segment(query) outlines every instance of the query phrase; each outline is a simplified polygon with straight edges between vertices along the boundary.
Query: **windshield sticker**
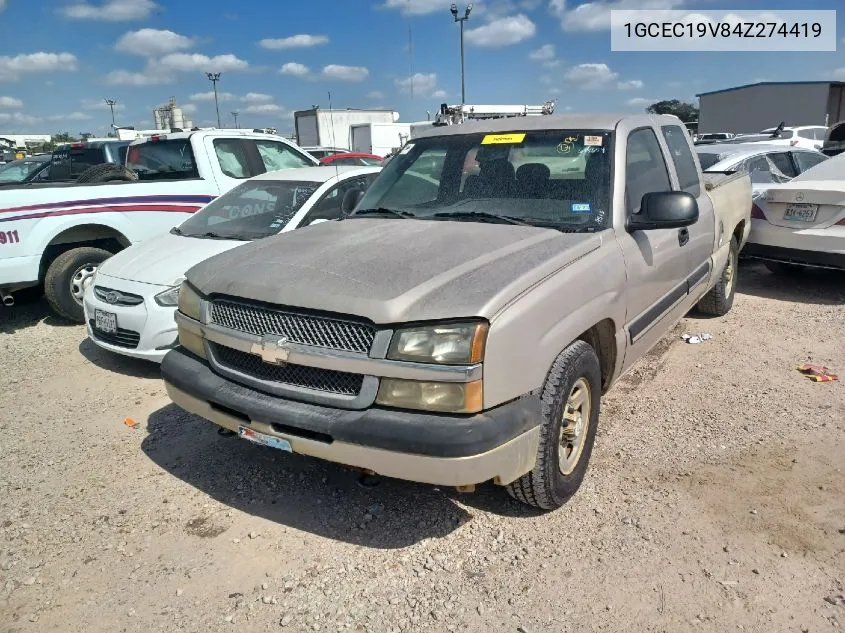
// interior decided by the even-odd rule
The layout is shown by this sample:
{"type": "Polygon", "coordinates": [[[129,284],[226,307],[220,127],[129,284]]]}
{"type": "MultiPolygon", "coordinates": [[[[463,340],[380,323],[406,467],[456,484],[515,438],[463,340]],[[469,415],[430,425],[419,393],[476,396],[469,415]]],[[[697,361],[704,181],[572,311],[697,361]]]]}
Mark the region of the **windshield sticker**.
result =
{"type": "Polygon", "coordinates": [[[572,213],[591,213],[591,203],[572,203],[570,208],[572,213]]]}
{"type": "Polygon", "coordinates": [[[588,136],[590,135],[584,137],[584,146],[602,146],[603,142],[602,136],[588,136]]]}
{"type": "Polygon", "coordinates": [[[408,153],[412,150],[415,145],[414,143],[406,143],[404,147],[400,150],[399,154],[404,155],[408,153]]]}
{"type": "Polygon", "coordinates": [[[573,148],[573,145],[565,141],[558,144],[557,148],[557,152],[561,154],[570,154],[573,148]]]}
{"type": "Polygon", "coordinates": [[[524,141],[526,133],[513,133],[511,134],[496,134],[486,135],[481,142],[482,145],[499,144],[518,144],[524,141]]]}

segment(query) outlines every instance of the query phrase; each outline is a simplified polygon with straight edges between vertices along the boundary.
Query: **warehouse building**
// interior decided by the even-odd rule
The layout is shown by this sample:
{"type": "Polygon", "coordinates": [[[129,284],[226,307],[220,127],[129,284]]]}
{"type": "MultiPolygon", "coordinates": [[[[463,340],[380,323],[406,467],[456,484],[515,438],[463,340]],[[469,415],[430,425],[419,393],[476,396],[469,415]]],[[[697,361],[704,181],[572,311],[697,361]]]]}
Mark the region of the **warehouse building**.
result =
{"type": "Polygon", "coordinates": [[[751,133],[776,126],[783,121],[788,126],[815,125],[831,125],[845,118],[845,82],[823,81],[801,82],[763,82],[699,94],[699,133],[731,132],[736,133],[751,133]]]}

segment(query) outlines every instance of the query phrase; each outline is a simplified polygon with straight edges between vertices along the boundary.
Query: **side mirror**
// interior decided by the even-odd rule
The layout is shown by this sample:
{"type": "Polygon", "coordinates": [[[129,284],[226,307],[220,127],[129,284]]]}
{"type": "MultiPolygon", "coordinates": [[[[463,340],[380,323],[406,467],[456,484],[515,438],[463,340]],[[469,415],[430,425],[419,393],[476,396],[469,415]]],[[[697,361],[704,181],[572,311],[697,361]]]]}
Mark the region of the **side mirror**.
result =
{"type": "Polygon", "coordinates": [[[342,201],[341,208],[342,213],[345,217],[352,212],[363,197],[365,192],[359,188],[353,188],[346,192],[342,201]]]}
{"type": "Polygon", "coordinates": [[[647,230],[680,228],[692,225],[698,220],[699,212],[696,198],[687,192],[673,191],[647,193],[642,197],[640,213],[629,217],[625,229],[630,232],[641,230],[647,230]]]}

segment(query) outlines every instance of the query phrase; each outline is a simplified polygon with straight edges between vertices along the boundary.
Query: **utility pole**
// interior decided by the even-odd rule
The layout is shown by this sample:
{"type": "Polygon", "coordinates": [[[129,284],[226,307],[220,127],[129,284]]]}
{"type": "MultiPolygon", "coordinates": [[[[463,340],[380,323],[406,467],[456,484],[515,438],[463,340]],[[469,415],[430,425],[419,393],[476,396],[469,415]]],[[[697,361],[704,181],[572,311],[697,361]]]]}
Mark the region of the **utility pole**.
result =
{"type": "Polygon", "coordinates": [[[232,111],[231,113],[234,119],[236,129],[240,129],[239,128],[237,120],[239,115],[239,112],[237,111],[232,111]]]}
{"type": "Polygon", "coordinates": [[[212,82],[213,86],[214,95],[215,101],[215,105],[217,117],[218,128],[222,128],[220,117],[218,100],[217,83],[220,79],[221,73],[213,73],[207,72],[206,74],[208,79],[212,82]]]}
{"type": "Polygon", "coordinates": [[[105,99],[105,102],[111,110],[112,127],[114,130],[115,126],[114,107],[117,103],[115,99],[105,99]]]}
{"type": "Polygon", "coordinates": [[[464,22],[469,19],[472,8],[472,3],[470,3],[466,6],[464,15],[459,17],[456,3],[452,3],[450,10],[453,16],[455,22],[460,23],[460,52],[461,74],[461,104],[464,105],[466,101],[465,96],[465,80],[464,57],[464,22]]]}

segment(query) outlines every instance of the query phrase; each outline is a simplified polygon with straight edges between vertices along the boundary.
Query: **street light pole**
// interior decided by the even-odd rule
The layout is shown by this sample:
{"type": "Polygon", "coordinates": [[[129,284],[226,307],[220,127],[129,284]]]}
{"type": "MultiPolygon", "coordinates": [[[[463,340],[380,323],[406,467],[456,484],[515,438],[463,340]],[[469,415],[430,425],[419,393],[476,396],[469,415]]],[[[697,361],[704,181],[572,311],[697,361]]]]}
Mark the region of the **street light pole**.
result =
{"type": "Polygon", "coordinates": [[[238,111],[232,111],[231,113],[234,119],[236,129],[239,129],[238,123],[237,121],[239,113],[238,111]]]}
{"type": "Polygon", "coordinates": [[[111,111],[112,127],[114,130],[115,126],[114,107],[117,103],[116,100],[112,99],[105,99],[106,104],[107,104],[111,111]]]}
{"type": "Polygon", "coordinates": [[[217,117],[218,128],[222,128],[221,123],[219,109],[217,87],[217,83],[220,79],[221,73],[211,73],[206,73],[208,79],[212,82],[213,86],[214,95],[215,101],[215,105],[217,117]]]}
{"type": "Polygon", "coordinates": [[[465,76],[464,53],[464,22],[469,19],[472,8],[472,3],[470,3],[466,6],[464,15],[459,17],[456,3],[452,3],[450,10],[453,16],[454,21],[459,23],[460,27],[460,53],[461,75],[461,104],[464,105],[466,101],[465,94],[465,76]]]}

